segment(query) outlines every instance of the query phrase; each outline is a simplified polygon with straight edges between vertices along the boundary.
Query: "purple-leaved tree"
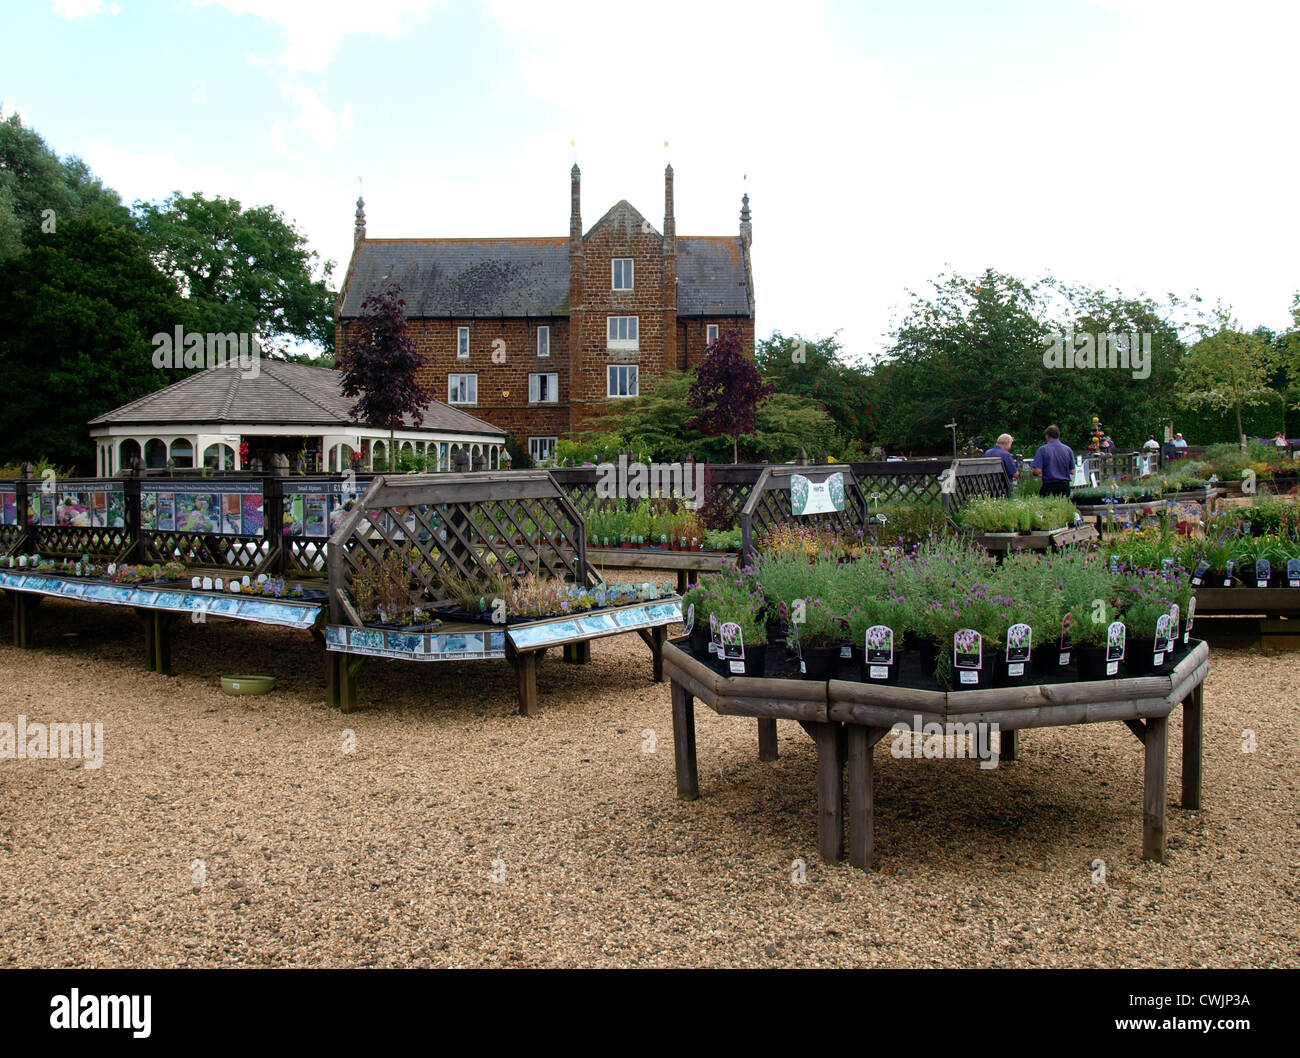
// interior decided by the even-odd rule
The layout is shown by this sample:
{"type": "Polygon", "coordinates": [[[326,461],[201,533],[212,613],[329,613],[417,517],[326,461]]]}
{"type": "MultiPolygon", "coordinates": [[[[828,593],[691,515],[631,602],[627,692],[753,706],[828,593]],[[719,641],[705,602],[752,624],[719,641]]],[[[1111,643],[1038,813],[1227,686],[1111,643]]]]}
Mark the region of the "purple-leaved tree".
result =
{"type": "Polygon", "coordinates": [[[697,366],[689,394],[689,404],[702,412],[688,423],[689,427],[714,436],[730,436],[733,442],[733,463],[738,463],[738,442],[740,435],[755,432],[757,411],[773,392],[774,386],[763,382],[761,374],[750,358],[744,355],[739,335],[730,329],[712,342],[704,360],[697,366]]]}
{"type": "Polygon", "coordinates": [[[369,295],[336,363],[343,376],[341,390],[345,396],[358,398],[351,410],[353,421],[389,429],[390,435],[387,457],[388,470],[396,469],[394,431],[408,413],[416,426],[420,425],[431,398],[418,383],[416,372],[428,359],[418,352],[409,336],[400,285],[393,283],[382,294],[369,295]]]}

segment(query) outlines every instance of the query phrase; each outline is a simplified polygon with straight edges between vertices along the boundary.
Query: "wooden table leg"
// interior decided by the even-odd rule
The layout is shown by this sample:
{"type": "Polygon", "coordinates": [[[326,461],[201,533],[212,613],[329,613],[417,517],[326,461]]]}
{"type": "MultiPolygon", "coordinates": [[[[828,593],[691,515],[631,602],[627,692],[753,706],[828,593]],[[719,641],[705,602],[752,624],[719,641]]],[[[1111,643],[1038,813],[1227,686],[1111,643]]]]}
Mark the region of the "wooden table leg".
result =
{"type": "Polygon", "coordinates": [[[1001,730],[1000,735],[1000,741],[999,762],[1012,762],[1016,760],[1017,746],[1017,730],[1001,730]]]}
{"type": "Polygon", "coordinates": [[[771,718],[758,718],[758,730],[759,758],[762,761],[774,761],[778,759],[777,727],[776,720],[771,718]]]}
{"type": "Polygon", "coordinates": [[[1166,856],[1166,836],[1168,717],[1151,717],[1146,720],[1144,738],[1143,859],[1164,863],[1166,856]]]}
{"type": "Polygon", "coordinates": [[[843,855],[843,758],[840,747],[839,725],[834,723],[808,723],[817,747],[818,833],[820,855],[827,861],[839,861],[843,855]]]}
{"type": "Polygon", "coordinates": [[[676,586],[677,594],[682,595],[688,590],[688,571],[684,569],[678,569],[676,575],[676,586]]]}
{"type": "Polygon", "coordinates": [[[338,652],[326,650],[325,655],[325,662],[326,672],[325,676],[326,690],[325,694],[327,707],[339,708],[339,659],[343,656],[338,652]]]}
{"type": "Polygon", "coordinates": [[[675,764],[678,796],[682,799],[693,800],[699,797],[693,698],[684,687],[672,680],[670,684],[672,707],[675,764]]]}
{"type": "Polygon", "coordinates": [[[874,789],[872,729],[863,725],[847,724],[848,752],[850,863],[868,872],[872,869],[874,842],[874,789]]]}
{"type": "Polygon", "coordinates": [[[569,664],[587,664],[590,660],[590,641],[583,641],[563,645],[563,660],[569,664]]]}
{"type": "Polygon", "coordinates": [[[659,625],[651,629],[651,639],[653,679],[656,683],[663,682],[663,648],[667,635],[667,626],[659,625]]]}
{"type": "Polygon", "coordinates": [[[537,714],[537,658],[533,652],[523,652],[515,655],[514,660],[518,681],[519,714],[526,716],[533,716],[537,714]]]}
{"type": "Polygon", "coordinates": [[[339,675],[339,700],[341,712],[350,713],[359,709],[358,686],[357,677],[366,660],[364,656],[342,654],[340,658],[339,675]]]}
{"type": "Polygon", "coordinates": [[[1181,805],[1184,809],[1199,810],[1202,804],[1203,720],[1203,683],[1198,685],[1183,703],[1182,760],[1182,792],[1181,805]]]}

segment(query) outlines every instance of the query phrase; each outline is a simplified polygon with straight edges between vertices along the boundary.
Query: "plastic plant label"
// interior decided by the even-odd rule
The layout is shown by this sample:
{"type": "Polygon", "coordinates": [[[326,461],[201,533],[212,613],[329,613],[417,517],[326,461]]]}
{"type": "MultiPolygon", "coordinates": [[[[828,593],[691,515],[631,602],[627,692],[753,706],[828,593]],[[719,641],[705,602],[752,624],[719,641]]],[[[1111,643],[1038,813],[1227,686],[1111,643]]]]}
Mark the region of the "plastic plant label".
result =
{"type": "MultiPolygon", "coordinates": [[[[1107,648],[1106,657],[1108,662],[1118,662],[1123,660],[1125,656],[1126,636],[1126,627],[1122,621],[1114,621],[1108,626],[1107,635],[1107,648]]],[[[1108,675],[1112,673],[1108,664],[1108,675]]]]}
{"type": "Polygon", "coordinates": [[[1006,646],[1006,658],[1009,665],[1008,671],[1012,675],[1023,675],[1023,663],[1030,659],[1032,643],[1032,629],[1028,624],[1022,623],[1013,624],[1007,631],[1006,646]],[[1018,672],[1012,672],[1010,667],[1012,663],[1017,663],[1021,666],[1018,672]]]}
{"type": "Polygon", "coordinates": [[[729,662],[729,671],[734,674],[743,674],[745,668],[742,632],[739,625],[733,622],[727,622],[722,624],[720,629],[722,654],[723,659],[729,662]]]}
{"type": "MultiPolygon", "coordinates": [[[[955,633],[953,639],[953,667],[958,669],[973,670],[978,670],[982,668],[982,635],[975,629],[962,629],[955,633]]],[[[977,682],[974,680],[968,680],[963,676],[962,682],[977,682]]]]}
{"type": "Polygon", "coordinates": [[[1210,568],[1210,563],[1203,561],[1198,564],[1195,570],[1191,581],[1193,585],[1200,586],[1203,582],[1204,575],[1210,568]]]}
{"type": "Polygon", "coordinates": [[[1068,667],[1071,657],[1070,653],[1068,651],[1059,653],[1058,662],[1059,667],[1068,667]]]}
{"type": "Polygon", "coordinates": [[[891,627],[877,625],[867,629],[864,638],[865,657],[868,664],[887,666],[894,663],[894,638],[891,627]]]}
{"type": "Polygon", "coordinates": [[[1184,644],[1188,644],[1190,637],[1190,632],[1193,626],[1196,604],[1195,596],[1189,600],[1186,624],[1185,623],[1183,634],[1183,640],[1184,644]]]}
{"type": "Polygon", "coordinates": [[[710,614],[710,631],[709,654],[720,654],[720,642],[719,625],[716,614],[710,614]]]}
{"type": "Polygon", "coordinates": [[[888,665],[874,665],[869,667],[869,677],[872,679],[888,679],[889,673],[888,665]]]}
{"type": "Polygon", "coordinates": [[[1256,583],[1258,588],[1263,588],[1267,587],[1272,575],[1271,562],[1267,559],[1258,559],[1255,565],[1255,575],[1256,583]]]}
{"type": "Polygon", "coordinates": [[[1224,587],[1231,587],[1236,565],[1235,560],[1228,560],[1225,565],[1225,570],[1224,587]]]}
{"type": "MultiPolygon", "coordinates": [[[[1071,629],[1071,625],[1072,615],[1067,613],[1063,618],[1060,642],[1060,650],[1064,653],[1070,651],[1072,646],[1071,629]]],[[[1068,664],[1068,661],[1061,663],[1068,664]]]]}
{"type": "Polygon", "coordinates": [[[806,664],[804,660],[800,659],[799,664],[799,669],[801,674],[806,674],[806,664]]]}
{"type": "Polygon", "coordinates": [[[1154,663],[1158,665],[1162,663],[1164,652],[1170,649],[1173,637],[1172,614],[1164,614],[1159,617],[1157,621],[1154,638],[1154,653],[1159,656],[1161,660],[1154,663]]]}
{"type": "Polygon", "coordinates": [[[1025,666],[1023,662],[1016,662],[1014,663],[1008,663],[1007,670],[1009,676],[1023,676],[1025,666]]]}
{"type": "Polygon", "coordinates": [[[840,650],[839,658],[851,658],[852,654],[850,644],[842,644],[840,650]]]}
{"type": "Polygon", "coordinates": [[[978,672],[968,669],[962,669],[959,674],[959,679],[962,684],[976,684],[978,681],[978,672]]]}
{"type": "Polygon", "coordinates": [[[1165,654],[1163,651],[1157,652],[1153,655],[1153,664],[1156,668],[1164,664],[1165,654]]]}
{"type": "Polygon", "coordinates": [[[1119,663],[1117,662],[1108,662],[1106,668],[1106,674],[1109,676],[1117,675],[1119,663]]]}
{"type": "Polygon", "coordinates": [[[693,602],[688,605],[685,622],[684,633],[687,637],[691,634],[694,625],[695,607],[693,602]]]}
{"type": "Polygon", "coordinates": [[[1289,587],[1300,587],[1300,559],[1288,559],[1286,566],[1286,575],[1289,587]]]}

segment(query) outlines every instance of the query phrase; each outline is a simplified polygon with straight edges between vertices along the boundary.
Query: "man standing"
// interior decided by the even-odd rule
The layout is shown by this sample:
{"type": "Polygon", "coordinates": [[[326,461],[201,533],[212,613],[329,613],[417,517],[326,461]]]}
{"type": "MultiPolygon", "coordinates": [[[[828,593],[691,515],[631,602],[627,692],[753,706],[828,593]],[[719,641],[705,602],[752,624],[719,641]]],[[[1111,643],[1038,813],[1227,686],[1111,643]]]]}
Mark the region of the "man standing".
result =
{"type": "Polygon", "coordinates": [[[1074,471],[1075,459],[1073,451],[1066,445],[1060,441],[1060,431],[1058,426],[1050,425],[1045,432],[1046,443],[1037,449],[1032,463],[1034,476],[1042,479],[1041,494],[1045,496],[1055,495],[1068,496],[1070,483],[1074,471]]]}
{"type": "Polygon", "coordinates": [[[1008,480],[1006,491],[1008,495],[1018,478],[1019,470],[1016,461],[1009,451],[1013,441],[1012,436],[1004,432],[997,439],[996,444],[985,452],[984,456],[988,458],[1001,458],[1008,480]]]}

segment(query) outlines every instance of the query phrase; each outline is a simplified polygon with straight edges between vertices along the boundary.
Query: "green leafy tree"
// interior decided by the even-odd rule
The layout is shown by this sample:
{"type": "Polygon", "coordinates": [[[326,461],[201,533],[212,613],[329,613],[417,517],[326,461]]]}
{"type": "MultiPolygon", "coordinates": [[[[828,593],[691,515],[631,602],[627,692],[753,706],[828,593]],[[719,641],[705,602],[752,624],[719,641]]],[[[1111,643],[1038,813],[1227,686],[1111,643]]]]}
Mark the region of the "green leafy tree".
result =
{"type": "Polygon", "coordinates": [[[876,423],[873,378],[869,367],[845,362],[837,335],[811,341],[799,335],[787,336],[775,330],[769,337],[756,343],[754,360],[765,380],[773,385],[775,393],[809,398],[822,406],[843,438],[858,448],[864,448],[870,440],[876,423]]]}
{"type": "Polygon", "coordinates": [[[1246,437],[1242,422],[1243,408],[1268,402],[1270,391],[1267,385],[1274,356],[1269,344],[1256,334],[1244,332],[1233,325],[1232,321],[1225,316],[1220,318],[1218,328],[1208,333],[1193,345],[1182,363],[1178,378],[1178,392],[1183,403],[1192,408],[1204,407],[1235,412],[1238,436],[1245,453],[1246,437]]]}
{"type": "Polygon", "coordinates": [[[244,209],[237,200],[176,192],[162,203],[137,204],[136,211],[145,246],[160,271],[176,280],[192,307],[197,329],[206,332],[241,332],[257,334],[262,341],[280,345],[296,342],[311,343],[328,353],[333,352],[333,311],[336,295],[329,287],[334,262],[319,263],[318,255],[307,247],[305,236],[269,205],[244,209]]]}
{"type": "Polygon", "coordinates": [[[92,471],[94,463],[87,423],[93,418],[180,378],[153,367],[151,336],[188,322],[187,309],[171,281],[154,269],[135,232],[97,216],[60,222],[55,234],[29,233],[24,252],[0,265],[0,416],[6,427],[0,434],[0,464],[44,457],[56,463],[92,471]]]}

